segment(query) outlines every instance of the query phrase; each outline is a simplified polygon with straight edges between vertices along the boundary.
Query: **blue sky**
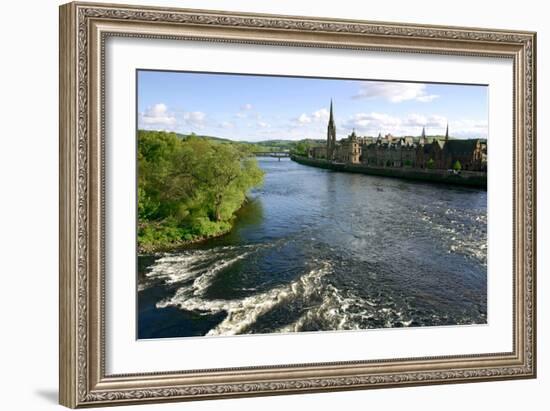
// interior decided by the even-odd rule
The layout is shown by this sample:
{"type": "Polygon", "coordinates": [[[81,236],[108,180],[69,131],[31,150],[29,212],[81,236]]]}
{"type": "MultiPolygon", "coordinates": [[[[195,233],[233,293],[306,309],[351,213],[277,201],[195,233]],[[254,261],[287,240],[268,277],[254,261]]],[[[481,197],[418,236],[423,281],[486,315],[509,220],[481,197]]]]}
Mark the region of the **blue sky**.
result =
{"type": "Polygon", "coordinates": [[[138,127],[142,129],[163,130],[201,134],[246,141],[281,139],[325,138],[330,100],[333,99],[337,138],[346,137],[354,128],[358,135],[374,135],[390,133],[394,135],[420,135],[423,126],[428,135],[443,134],[448,122],[451,136],[457,138],[487,137],[488,125],[488,88],[484,86],[330,79],[151,71],[139,70],[138,75],[138,127]]]}

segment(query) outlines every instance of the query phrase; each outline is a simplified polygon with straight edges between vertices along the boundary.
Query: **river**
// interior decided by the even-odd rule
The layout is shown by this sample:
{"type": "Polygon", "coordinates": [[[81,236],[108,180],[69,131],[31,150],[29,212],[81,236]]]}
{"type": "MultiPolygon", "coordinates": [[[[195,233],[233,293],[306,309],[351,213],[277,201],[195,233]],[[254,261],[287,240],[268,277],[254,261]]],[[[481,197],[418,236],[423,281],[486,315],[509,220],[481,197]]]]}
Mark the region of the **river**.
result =
{"type": "Polygon", "coordinates": [[[390,327],[483,324],[487,323],[487,193],[483,190],[332,171],[301,165],[287,159],[262,158],[258,162],[266,174],[264,185],[250,193],[250,200],[238,213],[234,229],[227,235],[168,253],[138,257],[138,339],[151,338],[305,331],[347,330],[390,327]]]}

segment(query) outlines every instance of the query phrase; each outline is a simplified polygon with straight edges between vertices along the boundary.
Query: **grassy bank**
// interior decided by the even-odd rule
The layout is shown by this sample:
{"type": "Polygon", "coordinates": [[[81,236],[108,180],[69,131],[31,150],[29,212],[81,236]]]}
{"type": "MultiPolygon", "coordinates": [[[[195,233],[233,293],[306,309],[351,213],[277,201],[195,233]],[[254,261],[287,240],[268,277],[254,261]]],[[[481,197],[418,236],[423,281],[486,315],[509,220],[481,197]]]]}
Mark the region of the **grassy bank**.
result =
{"type": "Polygon", "coordinates": [[[463,171],[459,174],[451,174],[447,170],[431,169],[402,168],[382,167],[373,167],[360,164],[355,164],[333,163],[320,159],[313,159],[302,156],[292,155],[292,160],[304,165],[312,166],[337,171],[349,172],[404,179],[437,183],[459,185],[482,188],[487,188],[487,173],[463,171]]]}

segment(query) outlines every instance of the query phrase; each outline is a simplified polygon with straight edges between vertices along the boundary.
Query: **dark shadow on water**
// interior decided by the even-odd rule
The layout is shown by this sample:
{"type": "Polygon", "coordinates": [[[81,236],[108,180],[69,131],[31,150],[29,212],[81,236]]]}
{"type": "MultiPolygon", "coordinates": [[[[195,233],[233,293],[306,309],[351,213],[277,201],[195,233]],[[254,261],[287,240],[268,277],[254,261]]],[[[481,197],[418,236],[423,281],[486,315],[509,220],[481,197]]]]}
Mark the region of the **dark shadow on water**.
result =
{"type": "Polygon", "coordinates": [[[39,397],[43,398],[44,399],[50,403],[57,404],[59,403],[58,396],[58,390],[54,389],[40,389],[35,391],[35,394],[39,397]]]}
{"type": "Polygon", "coordinates": [[[254,199],[249,199],[242,208],[237,211],[236,216],[239,226],[258,225],[262,223],[263,219],[263,205],[260,199],[256,198],[254,199]]]}

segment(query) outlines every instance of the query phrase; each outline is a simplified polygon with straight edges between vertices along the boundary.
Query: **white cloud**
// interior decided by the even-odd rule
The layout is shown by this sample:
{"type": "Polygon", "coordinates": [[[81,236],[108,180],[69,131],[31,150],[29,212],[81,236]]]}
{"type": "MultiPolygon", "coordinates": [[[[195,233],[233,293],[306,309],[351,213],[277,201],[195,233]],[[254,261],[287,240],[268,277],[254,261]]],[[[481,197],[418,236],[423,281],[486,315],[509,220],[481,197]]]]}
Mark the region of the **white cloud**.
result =
{"type": "Polygon", "coordinates": [[[361,83],[361,85],[357,95],[353,96],[355,98],[381,98],[394,103],[399,103],[405,101],[412,100],[422,102],[429,102],[439,97],[438,95],[432,94],[428,94],[426,88],[426,84],[412,83],[384,82],[365,81],[361,83]]]}
{"type": "Polygon", "coordinates": [[[205,113],[198,111],[189,112],[183,111],[177,111],[171,110],[165,103],[158,103],[149,107],[143,112],[139,113],[138,118],[138,125],[140,128],[156,130],[177,131],[187,131],[184,129],[189,129],[204,128],[207,117],[205,113]]]}
{"type": "Polygon", "coordinates": [[[488,125],[487,121],[472,120],[464,119],[460,120],[449,122],[449,132],[451,136],[462,137],[473,137],[488,138],[488,125]]]}
{"type": "Polygon", "coordinates": [[[421,127],[425,126],[428,121],[426,116],[418,114],[410,114],[405,118],[405,122],[408,126],[412,126],[421,127]]]}
{"type": "Polygon", "coordinates": [[[253,117],[260,118],[260,116],[257,112],[256,114],[252,113],[254,107],[252,104],[248,103],[243,105],[242,105],[239,110],[235,115],[236,118],[242,119],[250,117],[253,117]]]}
{"type": "Polygon", "coordinates": [[[297,119],[298,123],[303,124],[307,124],[312,122],[312,121],[311,117],[304,113],[302,113],[297,119]]]}
{"type": "Polygon", "coordinates": [[[427,116],[416,114],[410,114],[403,120],[402,125],[410,127],[424,127],[441,128],[446,127],[447,123],[447,119],[445,117],[438,115],[433,115],[427,116]]]}
{"type": "Polygon", "coordinates": [[[401,124],[401,119],[382,113],[372,112],[370,113],[357,113],[352,116],[343,123],[344,128],[349,129],[355,129],[361,132],[369,132],[373,130],[377,130],[394,129],[401,124]]]}
{"type": "Polygon", "coordinates": [[[159,103],[147,108],[147,109],[144,113],[140,113],[140,123],[147,126],[157,127],[161,126],[168,129],[172,129],[176,125],[177,121],[176,117],[173,113],[168,111],[168,109],[166,105],[162,103],[159,103]]]}
{"type": "Polygon", "coordinates": [[[300,125],[304,125],[314,123],[321,123],[325,124],[329,118],[329,112],[326,108],[322,108],[309,114],[303,113],[293,121],[300,125]]]}
{"type": "Polygon", "coordinates": [[[206,116],[206,114],[202,112],[198,111],[193,111],[195,112],[184,112],[183,114],[183,118],[186,124],[195,127],[200,128],[204,128],[206,116]]]}
{"type": "Polygon", "coordinates": [[[437,127],[442,128],[447,126],[448,122],[449,122],[447,118],[439,115],[429,115],[427,119],[426,126],[429,127],[437,127]]]}
{"type": "Polygon", "coordinates": [[[396,135],[420,135],[422,127],[431,127],[435,133],[441,133],[446,126],[446,118],[438,115],[431,115],[427,116],[418,114],[410,114],[403,118],[390,115],[383,113],[372,112],[370,113],[357,113],[346,120],[343,124],[343,128],[346,130],[356,129],[358,133],[369,135],[376,135],[380,132],[383,134],[390,133],[396,135]]]}
{"type": "Polygon", "coordinates": [[[425,94],[427,95],[423,95],[416,97],[416,100],[420,102],[430,102],[439,97],[438,95],[430,94],[431,95],[425,94]]]}
{"type": "Polygon", "coordinates": [[[233,129],[235,126],[235,124],[231,122],[225,121],[224,121],[219,124],[220,129],[221,128],[226,129],[233,129]]]}
{"type": "Polygon", "coordinates": [[[321,108],[310,113],[303,113],[296,117],[292,118],[286,123],[281,124],[280,120],[277,126],[274,126],[270,129],[277,129],[280,135],[285,136],[284,138],[295,140],[307,138],[320,139],[326,138],[326,128],[330,113],[326,108],[321,108]]]}
{"type": "MultiPolygon", "coordinates": [[[[450,137],[467,138],[486,138],[488,131],[487,122],[465,119],[461,119],[450,121],[445,117],[437,114],[425,115],[412,113],[402,118],[382,113],[372,112],[370,113],[357,113],[350,117],[342,123],[340,128],[348,134],[353,128],[361,135],[368,135],[373,136],[378,135],[379,132],[383,134],[390,133],[396,136],[410,135],[415,136],[420,135],[424,126],[428,135],[444,135],[448,123],[450,137]]],[[[337,131],[339,131],[338,124],[337,125],[337,131]]]]}
{"type": "Polygon", "coordinates": [[[266,128],[271,126],[267,123],[262,121],[258,121],[257,123],[257,127],[258,126],[262,128],[266,128]]]}
{"type": "Polygon", "coordinates": [[[316,119],[317,120],[324,120],[328,121],[329,117],[329,112],[326,108],[322,108],[312,113],[312,117],[316,119]]]}

